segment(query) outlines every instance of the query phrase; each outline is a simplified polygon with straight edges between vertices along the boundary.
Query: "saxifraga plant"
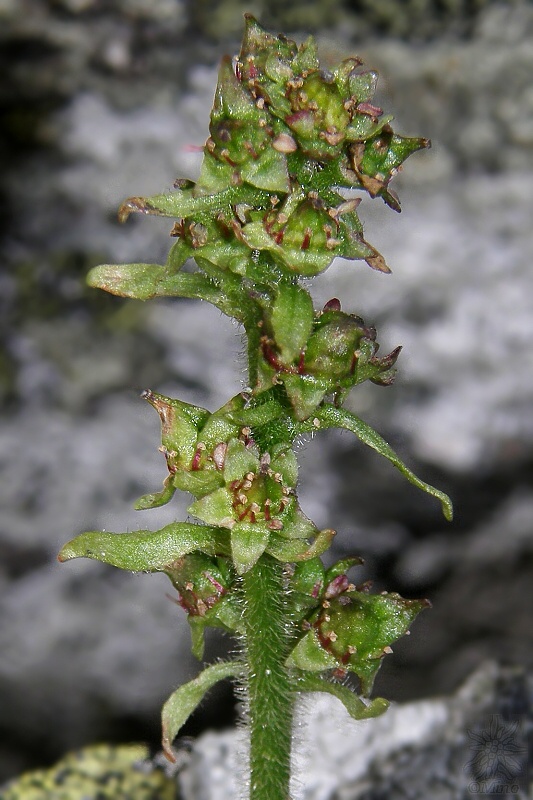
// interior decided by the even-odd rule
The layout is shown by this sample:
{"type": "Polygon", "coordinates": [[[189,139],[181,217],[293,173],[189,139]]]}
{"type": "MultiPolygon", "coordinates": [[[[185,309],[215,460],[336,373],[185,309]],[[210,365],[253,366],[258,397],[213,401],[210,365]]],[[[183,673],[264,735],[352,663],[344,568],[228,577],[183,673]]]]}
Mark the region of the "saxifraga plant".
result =
{"type": "Polygon", "coordinates": [[[426,139],[401,137],[391,130],[391,116],[372,103],[377,77],[356,58],[345,59],[331,72],[321,69],[312,37],[299,46],[283,36],[273,37],[248,14],[240,56],[222,61],[199,180],[178,180],[175,191],[147,198],[132,197],[119,209],[122,221],[133,211],[172,217],[174,242],[165,265],[137,264],[97,266],[89,275],[90,285],[127,298],[174,296],[204,299],[241,324],[247,339],[248,386],[215,412],[146,390],[144,396],[162,418],[162,448],[169,472],[161,492],[142,497],[135,507],[146,510],[169,502],[177,488],[194,496],[188,512],[200,522],[175,522],[156,532],[84,532],[61,549],[60,561],[86,556],[129,571],[167,573],[191,624],[193,654],[202,659],[205,627],[221,627],[242,642],[235,658],[207,666],[198,677],[174,691],[162,710],[163,750],[173,760],[172,740],[209,688],[222,679],[232,677],[244,690],[249,741],[249,800],[288,800],[293,707],[298,692],[327,692],[340,699],[355,720],[375,716],[387,710],[387,700],[368,697],[383,657],[429,602],[403,599],[396,593],[371,594],[367,585],[354,586],[347,574],[361,559],[347,558],[326,569],[320,557],[330,546],[335,531],[317,529],[298,506],[295,441],[330,428],[346,429],[390,461],[411,483],[439,499],[447,519],[453,514],[449,497],[416,477],[375,430],[342,406],[350,389],[366,380],[381,385],[391,385],[400,348],[378,358],[375,329],[356,315],[343,311],[336,297],[316,311],[306,286],[310,278],[323,272],[336,257],[363,260],[375,270],[390,272],[382,256],[364,239],[354,190],[382,198],[394,211],[401,208],[388,183],[409,155],[430,144],[426,139]],[[357,692],[344,680],[350,672],[358,678],[357,692]],[[196,263],[195,271],[182,271],[190,257],[196,263]]]}

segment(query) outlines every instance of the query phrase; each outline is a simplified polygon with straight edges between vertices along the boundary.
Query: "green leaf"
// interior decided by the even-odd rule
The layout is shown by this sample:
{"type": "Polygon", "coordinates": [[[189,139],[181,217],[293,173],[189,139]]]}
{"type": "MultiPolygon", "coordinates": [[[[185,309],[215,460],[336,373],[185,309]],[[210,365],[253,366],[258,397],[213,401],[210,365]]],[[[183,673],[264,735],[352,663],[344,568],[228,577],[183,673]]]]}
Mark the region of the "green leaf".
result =
{"type": "Polygon", "coordinates": [[[135,263],[116,265],[105,264],[92,268],[87,277],[88,286],[99,288],[118,296],[141,300],[147,300],[155,297],[174,296],[203,299],[219,307],[227,313],[229,301],[224,292],[205,276],[199,273],[169,273],[166,266],[154,264],[135,263]]]}
{"type": "Polygon", "coordinates": [[[132,572],[153,571],[161,571],[178,558],[191,552],[198,551],[211,555],[225,554],[230,555],[229,537],[228,532],[220,528],[186,523],[172,523],[155,532],[143,530],[125,533],[93,531],[82,533],[65,545],[59,553],[58,560],[62,562],[81,557],[91,558],[132,572]]]}
{"type": "Polygon", "coordinates": [[[163,731],[162,746],[166,756],[170,761],[175,762],[176,758],[171,746],[174,739],[183,725],[202,700],[207,691],[219,681],[229,677],[239,677],[243,668],[241,663],[235,662],[223,662],[212,665],[203,670],[198,677],[183,685],[174,692],[165,703],[162,710],[162,727],[163,731]]]}
{"type": "Polygon", "coordinates": [[[233,560],[237,574],[242,575],[251,568],[265,551],[269,541],[270,533],[264,524],[256,523],[239,522],[231,529],[231,544],[233,560]]]}
{"type": "Polygon", "coordinates": [[[390,704],[386,699],[380,697],[365,701],[347,686],[336,683],[313,673],[300,673],[294,680],[293,687],[295,691],[318,692],[323,692],[331,694],[341,701],[352,718],[356,720],[371,718],[381,715],[387,710],[390,704]]]}
{"type": "Polygon", "coordinates": [[[316,417],[328,427],[342,428],[352,432],[363,442],[390,461],[413,485],[438,499],[441,503],[444,516],[450,522],[453,517],[453,508],[452,503],[448,495],[423,481],[416,476],[403,462],[386,441],[369,425],[353,414],[343,409],[339,409],[330,404],[325,404],[316,410],[316,417]]]}

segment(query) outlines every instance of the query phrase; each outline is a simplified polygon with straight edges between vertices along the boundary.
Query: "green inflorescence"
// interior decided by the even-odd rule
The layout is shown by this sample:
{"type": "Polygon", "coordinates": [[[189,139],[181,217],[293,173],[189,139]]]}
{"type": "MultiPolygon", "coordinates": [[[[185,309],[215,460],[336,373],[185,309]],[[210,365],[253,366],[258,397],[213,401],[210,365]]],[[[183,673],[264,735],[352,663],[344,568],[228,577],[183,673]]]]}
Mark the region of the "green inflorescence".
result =
{"type": "Polygon", "coordinates": [[[389,273],[384,258],[365,240],[357,209],[364,192],[399,211],[399,201],[388,185],[406,158],[430,142],[396,135],[389,116],[372,102],[378,77],[356,58],[345,59],[331,72],[321,69],[312,37],[299,46],[282,36],[272,37],[248,14],[240,55],[222,62],[199,181],[180,181],[172,193],[126,200],[119,213],[124,221],[131,211],[173,217],[172,245],[166,264],[101,265],[90,272],[89,283],[117,295],[142,299],[166,295],[205,299],[242,324],[247,337],[248,387],[215,412],[149,391],[143,395],[160,415],[168,475],[161,491],[141,497],[136,508],[147,509],[169,502],[177,488],[193,495],[189,511],[198,523],[172,523],[161,530],[118,534],[97,531],[84,533],[62,548],[60,561],[85,556],[133,571],[163,571],[170,578],[191,625],[194,654],[202,658],[204,628],[214,625],[240,637],[244,644],[241,657],[211,666],[171,696],[163,710],[164,750],[172,760],[172,739],[205,693],[219,679],[233,677],[247,689],[250,736],[250,797],[254,800],[285,800],[289,795],[290,728],[294,693],[323,690],[339,697],[354,718],[374,716],[388,707],[384,699],[367,699],[383,657],[428,603],[390,594],[372,595],[366,586],[355,587],[346,573],[360,561],[348,558],[326,571],[319,556],[330,546],[334,530],[319,530],[300,508],[296,492],[298,467],[293,447],[297,437],[333,427],[346,429],[384,456],[414,484],[440,500],[446,518],[452,518],[449,497],[415,476],[374,429],[342,407],[349,390],[365,380],[389,386],[400,349],[379,357],[375,329],[357,315],[343,311],[336,297],[317,311],[303,280],[323,272],[336,257],[364,261],[373,269],[389,273]],[[341,682],[349,672],[359,680],[358,693],[341,682]],[[192,257],[197,269],[185,272],[181,268],[192,257]]]}

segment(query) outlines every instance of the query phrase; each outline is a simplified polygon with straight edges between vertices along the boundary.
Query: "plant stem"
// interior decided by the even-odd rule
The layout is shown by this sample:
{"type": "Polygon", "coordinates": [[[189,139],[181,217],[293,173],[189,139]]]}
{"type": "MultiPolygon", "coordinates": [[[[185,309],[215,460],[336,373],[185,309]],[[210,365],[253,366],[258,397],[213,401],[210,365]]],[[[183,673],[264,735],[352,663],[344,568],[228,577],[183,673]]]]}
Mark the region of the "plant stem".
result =
{"type": "Polygon", "coordinates": [[[288,638],[283,603],[284,594],[283,565],[265,554],[243,577],[242,582],[245,604],[245,640],[248,671],[247,695],[250,738],[250,800],[289,800],[290,762],[293,704],[285,661],[287,657],[287,642],[288,638]]]}

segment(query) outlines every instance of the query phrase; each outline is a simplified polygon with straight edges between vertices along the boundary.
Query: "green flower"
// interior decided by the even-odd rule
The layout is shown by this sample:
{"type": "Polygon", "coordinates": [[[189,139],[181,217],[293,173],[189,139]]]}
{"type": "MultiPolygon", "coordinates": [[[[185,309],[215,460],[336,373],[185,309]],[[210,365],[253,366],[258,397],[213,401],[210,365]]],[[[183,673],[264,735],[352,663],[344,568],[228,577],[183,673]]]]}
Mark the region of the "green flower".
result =
{"type": "Polygon", "coordinates": [[[305,615],[301,623],[303,634],[288,659],[288,665],[309,672],[321,672],[327,669],[333,669],[339,678],[351,671],[359,677],[362,695],[369,695],[383,657],[392,651],[391,644],[406,633],[419,612],[430,605],[427,600],[406,600],[394,593],[369,594],[369,583],[358,587],[350,582],[346,573],[349,568],[362,562],[358,559],[345,559],[322,573],[319,564],[314,561],[297,567],[292,581],[296,595],[295,603],[299,611],[305,615]]]}

